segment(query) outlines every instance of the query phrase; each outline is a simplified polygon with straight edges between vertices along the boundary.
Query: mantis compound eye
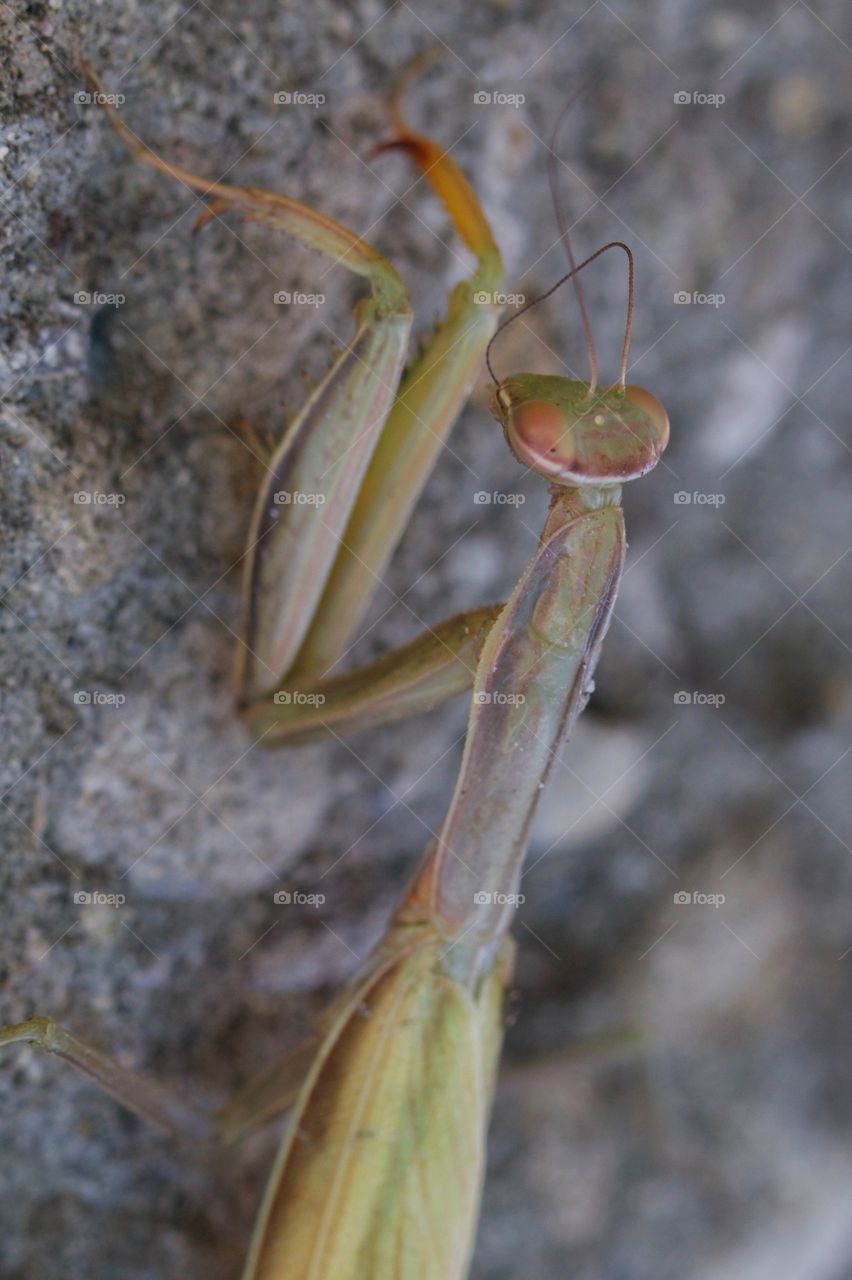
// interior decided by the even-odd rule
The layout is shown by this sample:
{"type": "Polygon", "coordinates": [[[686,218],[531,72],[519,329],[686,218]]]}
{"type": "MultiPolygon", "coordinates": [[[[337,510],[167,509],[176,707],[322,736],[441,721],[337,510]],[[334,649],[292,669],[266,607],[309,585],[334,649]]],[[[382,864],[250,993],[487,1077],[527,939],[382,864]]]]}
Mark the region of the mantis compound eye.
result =
{"type": "Polygon", "coordinates": [[[605,388],[590,396],[588,384],[549,376],[520,374],[506,380],[495,394],[495,413],[504,428],[509,446],[519,461],[557,484],[572,485],[616,484],[639,477],[654,468],[669,439],[668,413],[650,392],[635,386],[605,388]]]}

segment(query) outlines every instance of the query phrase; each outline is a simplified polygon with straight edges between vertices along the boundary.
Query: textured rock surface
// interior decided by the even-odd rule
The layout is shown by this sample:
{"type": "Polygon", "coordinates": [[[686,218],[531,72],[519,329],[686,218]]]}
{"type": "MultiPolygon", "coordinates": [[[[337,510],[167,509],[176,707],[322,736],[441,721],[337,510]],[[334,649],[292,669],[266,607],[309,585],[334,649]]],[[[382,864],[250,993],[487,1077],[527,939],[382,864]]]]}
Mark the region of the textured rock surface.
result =
{"type": "MultiPolygon", "coordinates": [[[[852,891],[849,812],[850,666],[848,330],[850,17],[843,4],[448,5],[164,3],[18,3],[0,7],[3,47],[2,592],[3,1021],[46,1012],[201,1101],[221,1099],[304,1028],[312,1012],[366,952],[449,795],[464,726],[464,706],[342,744],[264,755],[234,718],[227,681],[239,611],[239,566],[256,473],[249,451],[226,426],[238,413],[271,430],[305,393],[301,370],[321,371],[331,338],[349,334],[352,281],[268,230],[220,220],[194,238],[195,198],[130,161],[93,107],[76,102],[75,58],[85,54],[125,98],[123,116],[148,142],[209,175],[282,189],[355,226],[404,270],[424,328],[466,265],[437,206],[396,157],[364,163],[386,127],[382,94],[394,69],[437,40],[450,48],[412,105],[474,178],[506,252],[509,285],[532,296],[563,270],[546,183],[546,143],[568,91],[591,79],[564,128],[563,198],[581,251],[623,235],[639,256],[634,374],[670,407],[674,436],[663,466],[625,494],[632,557],[590,708],[544,807],[524,888],[516,1008],[497,1103],[475,1276],[730,1280],[838,1280],[850,1274],[852,891]],[[322,910],[273,907],[277,882],[325,893],[322,910]],[[326,294],[321,308],[275,306],[281,288],[326,294]],[[126,895],[120,910],[75,904],[79,889],[126,895]],[[276,89],[326,95],[322,106],[276,106],[276,89]],[[676,904],[674,893],[724,894],[724,905],[676,904]],[[525,95],[521,106],[476,103],[480,91],[525,95]],[[725,94],[723,105],[676,102],[677,93],[725,94]],[[120,305],[75,303],[93,292],[124,296],[120,305]],[[725,302],[674,302],[679,290],[725,302]],[[81,491],[126,499],[74,503],[81,491]]],[[[224,1161],[209,1162],[138,1123],[59,1063],[19,1052],[0,1063],[3,1117],[0,1275],[16,1280],[92,1275],[118,1280],[236,1276],[275,1135],[262,1135],[224,1161]]],[[[510,460],[478,392],[443,457],[381,594],[358,653],[370,656],[452,610],[505,593],[533,548],[545,498],[510,460]],[[524,494],[523,507],[475,503],[480,490],[524,494]]],[[[579,329],[567,291],[506,336],[500,367],[584,368],[579,329]]],[[[589,297],[607,370],[613,371],[623,317],[623,273],[614,259],[588,278],[589,297]]]]}

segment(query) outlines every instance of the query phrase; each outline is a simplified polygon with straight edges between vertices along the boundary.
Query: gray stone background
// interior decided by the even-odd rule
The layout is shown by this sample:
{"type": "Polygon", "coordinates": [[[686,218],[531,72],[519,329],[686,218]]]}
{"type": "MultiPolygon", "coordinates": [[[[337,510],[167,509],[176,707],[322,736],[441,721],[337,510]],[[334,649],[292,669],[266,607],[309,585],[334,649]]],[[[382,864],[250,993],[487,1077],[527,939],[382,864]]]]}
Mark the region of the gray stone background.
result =
{"type": "MultiPolygon", "coordinates": [[[[411,114],[446,144],[476,184],[506,254],[508,287],[532,296],[565,269],[546,181],[548,140],[568,93],[588,80],[559,141],[562,200],[580,253],[618,235],[635,247],[640,278],[631,374],[669,406],[673,441],[660,467],[625,493],[631,557],[592,703],[541,807],[516,931],[521,948],[474,1270],[476,1280],[569,1276],[579,1280],[842,1280],[852,1275],[850,726],[849,313],[851,20],[841,0],[741,5],[592,0],[592,4],[261,3],[15,2],[0,5],[3,45],[2,628],[3,1021],[45,1012],[200,1102],[218,1102],[299,1034],[369,948],[450,795],[467,713],[462,701],[422,719],[341,742],[276,753],[255,747],[233,711],[228,679],[240,613],[239,567],[258,467],[229,425],[239,413],[270,432],[298,405],[335,336],[347,337],[357,284],[270,229],[225,219],[191,235],[198,202],[179,186],[132,163],[95,107],[76,102],[75,59],[86,55],[126,99],[121,114],[150,144],[207,175],[285,190],[351,225],[393,258],[409,283],[422,329],[468,265],[438,205],[397,156],[368,157],[387,130],[383,95],[392,75],[413,53],[439,43],[446,54],[412,96],[411,114]],[[274,907],[271,891],[281,884],[327,895],[322,909],[274,907]],[[323,307],[274,305],[279,289],[325,293],[323,307]],[[75,904],[79,889],[126,895],[121,909],[75,904]],[[321,106],[276,106],[279,89],[325,95],[321,106]],[[124,505],[74,503],[77,491],[124,495],[124,505]],[[724,894],[724,904],[677,904],[675,893],[724,894]],[[476,103],[480,91],[524,95],[521,105],[476,103]],[[120,306],[74,302],[94,292],[124,295],[120,306]],[[724,95],[724,102],[677,102],[678,93],[724,95]]],[[[0,1275],[6,1280],[236,1278],[276,1137],[275,1128],[215,1162],[137,1122],[62,1064],[19,1049],[2,1060],[0,1275]]],[[[535,547],[546,495],[511,459],[487,410],[483,379],[430,483],[354,656],[370,657],[454,610],[502,597],[535,547]],[[475,503],[479,490],[524,495],[524,506],[475,503]]],[[[566,289],[506,335],[500,368],[585,369],[574,301],[566,289]]],[[[606,372],[614,375],[623,319],[624,271],[614,255],[588,273],[587,291],[606,372]]]]}

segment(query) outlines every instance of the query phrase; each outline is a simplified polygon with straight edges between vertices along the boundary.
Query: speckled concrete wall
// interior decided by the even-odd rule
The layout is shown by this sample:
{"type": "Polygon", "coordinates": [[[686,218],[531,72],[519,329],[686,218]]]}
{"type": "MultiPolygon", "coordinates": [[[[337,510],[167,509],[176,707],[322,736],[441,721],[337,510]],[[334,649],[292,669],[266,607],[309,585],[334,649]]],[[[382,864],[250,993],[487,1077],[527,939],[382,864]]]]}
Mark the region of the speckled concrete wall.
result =
{"type": "MultiPolygon", "coordinates": [[[[793,3],[393,4],[80,3],[1,4],[4,264],[0,458],[3,903],[1,1020],[45,1012],[203,1103],[219,1101],[299,1034],[370,946],[449,797],[464,730],[464,704],[354,740],[275,753],[254,745],[233,711],[228,678],[240,615],[239,567],[258,467],[233,426],[238,415],[274,432],[350,329],[354,282],[270,229],[223,219],[192,235],[198,200],[127,157],[74,71],[81,55],[100,67],[133,130],[187,167],[301,197],[369,236],[403,271],[424,330],[467,265],[440,209],[398,156],[369,157],[387,129],[382,95],[411,54],[438,43],[447,51],[413,98],[412,114],[446,143],[477,186],[506,254],[508,287],[532,297],[565,270],[547,185],[548,139],[567,95],[587,81],[560,140],[562,199],[580,253],[624,237],[638,254],[638,295],[631,377],[656,391],[672,413],[672,446],[658,470],[625,493],[630,562],[591,704],[541,809],[519,916],[517,986],[495,1116],[475,1280],[569,1276],[576,1280],[840,1280],[850,1274],[852,890],[849,807],[850,689],[849,174],[850,12],[837,0],[793,3]],[[326,895],[321,907],[276,907],[280,885],[326,895]],[[325,295],[323,305],[275,305],[280,290],[325,295]],[[79,892],[124,895],[120,908],[75,902],[79,892]]],[[[274,1142],[274,1129],[222,1160],[199,1155],[135,1121],[62,1064],[18,1050],[0,1062],[0,1273],[6,1280],[236,1278],[274,1142]]],[[[487,410],[484,378],[428,487],[354,656],[370,657],[447,614],[506,593],[534,548],[547,497],[511,459],[487,410]],[[478,492],[521,495],[522,504],[477,502],[478,492]]],[[[565,291],[505,337],[503,367],[585,369],[573,298],[565,291]]],[[[589,272],[588,297],[606,370],[614,374],[623,320],[624,274],[615,257],[589,272]]]]}

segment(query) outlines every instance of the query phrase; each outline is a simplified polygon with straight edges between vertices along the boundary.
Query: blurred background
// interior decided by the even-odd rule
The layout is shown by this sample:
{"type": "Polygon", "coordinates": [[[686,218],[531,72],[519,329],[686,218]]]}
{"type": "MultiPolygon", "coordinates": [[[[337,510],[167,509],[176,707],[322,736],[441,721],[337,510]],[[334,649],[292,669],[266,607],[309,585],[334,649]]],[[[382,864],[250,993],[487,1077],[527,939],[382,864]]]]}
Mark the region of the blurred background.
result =
{"type": "MultiPolygon", "coordinates": [[[[630,559],[590,705],[540,807],[515,931],[519,953],[473,1277],[572,1276],[576,1280],[845,1280],[852,1272],[852,1018],[850,447],[849,441],[852,20],[841,0],[814,3],[413,3],[55,2],[2,5],[3,223],[2,464],[3,982],[1,1021],[46,1013],[203,1104],[220,1101],[308,1028],[312,1015],[367,954],[450,796],[467,719],[464,699],[421,719],[343,741],[272,753],[255,746],[235,714],[228,680],[240,617],[240,563],[259,469],[232,424],[239,415],[274,433],[351,330],[352,278],[267,228],[221,219],[192,235],[200,203],[179,186],[134,164],[81,91],[79,56],[99,67],[132,130],[175,160],[212,177],[286,191],[356,229],[400,267],[424,332],[470,264],[436,201],[398,155],[369,156],[388,131],[384,96],[392,77],[414,54],[437,45],[444,54],[411,95],[410,116],[444,142],[475,184],[506,256],[507,289],[533,297],[566,269],[546,176],[552,131],[570,94],[584,84],[557,142],[560,199],[578,256],[615,237],[634,247],[639,280],[630,379],[651,389],[671,412],[672,444],[655,473],[625,489],[630,559]],[[324,894],[321,906],[275,906],[280,888],[324,894]],[[278,291],[323,296],[323,303],[275,304],[278,291]],[[124,896],[120,907],[74,901],[94,892],[124,896]]],[[[62,1063],[19,1050],[0,1062],[3,1117],[0,1276],[20,1280],[89,1274],[123,1280],[235,1278],[277,1137],[275,1126],[214,1165],[126,1114],[62,1063]]],[[[535,547],[547,493],[512,460],[488,411],[484,377],[437,467],[352,657],[370,658],[453,612],[506,596],[535,547]]],[[[499,368],[586,374],[575,301],[567,288],[511,328],[495,353],[499,368]]],[[[625,270],[610,254],[584,275],[604,375],[615,377],[624,319],[625,270]]]]}

